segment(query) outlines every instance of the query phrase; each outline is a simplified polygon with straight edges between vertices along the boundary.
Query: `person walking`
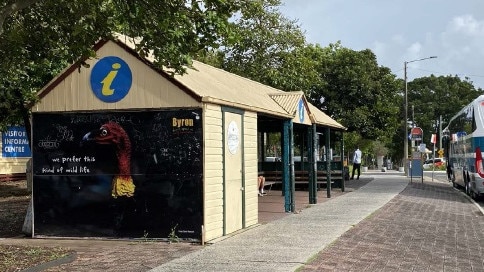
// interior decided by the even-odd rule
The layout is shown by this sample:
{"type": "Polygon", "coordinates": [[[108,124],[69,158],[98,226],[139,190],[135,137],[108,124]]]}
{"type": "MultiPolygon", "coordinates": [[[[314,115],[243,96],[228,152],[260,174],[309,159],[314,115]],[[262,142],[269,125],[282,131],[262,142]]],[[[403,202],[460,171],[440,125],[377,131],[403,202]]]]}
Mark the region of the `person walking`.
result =
{"type": "Polygon", "coordinates": [[[449,183],[450,182],[452,181],[452,170],[451,165],[449,161],[447,161],[446,164],[446,171],[449,183]]]}
{"type": "Polygon", "coordinates": [[[355,175],[355,171],[357,171],[357,179],[359,179],[360,175],[360,169],[362,157],[362,153],[358,146],[354,153],[352,163],[353,161],[353,166],[352,175],[351,179],[353,180],[355,175]]]}

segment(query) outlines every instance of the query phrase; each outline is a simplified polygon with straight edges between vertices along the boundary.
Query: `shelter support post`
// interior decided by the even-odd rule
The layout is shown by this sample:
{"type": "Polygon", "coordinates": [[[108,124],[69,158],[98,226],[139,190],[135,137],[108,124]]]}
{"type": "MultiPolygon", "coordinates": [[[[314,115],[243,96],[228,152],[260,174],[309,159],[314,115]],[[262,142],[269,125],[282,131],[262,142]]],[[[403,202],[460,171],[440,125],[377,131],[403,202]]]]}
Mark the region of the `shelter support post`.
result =
{"type": "Polygon", "coordinates": [[[308,170],[309,174],[309,184],[308,188],[309,192],[309,204],[317,204],[317,158],[316,154],[317,148],[316,138],[317,140],[316,128],[316,124],[314,124],[308,128],[307,132],[308,138],[308,154],[309,158],[310,166],[308,170]]]}
{"type": "Polygon", "coordinates": [[[326,127],[325,132],[325,144],[326,148],[325,149],[326,163],[327,183],[327,197],[330,198],[331,196],[331,159],[333,158],[330,158],[330,128],[328,127],[326,127]]]}
{"type": "Polygon", "coordinates": [[[292,120],[288,120],[283,122],[282,145],[282,169],[283,173],[282,178],[283,185],[284,205],[285,212],[291,212],[292,202],[292,195],[290,191],[291,186],[290,185],[290,173],[291,164],[293,168],[293,160],[291,155],[292,145],[292,141],[290,140],[292,137],[291,133],[292,129],[292,120]]]}
{"type": "Polygon", "coordinates": [[[289,129],[289,138],[290,146],[289,144],[290,151],[290,155],[289,159],[290,163],[290,170],[289,168],[290,176],[290,190],[291,212],[295,212],[296,211],[295,200],[295,173],[294,152],[294,125],[291,119],[289,129]]]}
{"type": "Polygon", "coordinates": [[[340,169],[342,174],[341,187],[341,191],[344,192],[345,190],[346,171],[347,164],[345,165],[344,150],[344,141],[343,132],[341,132],[341,143],[340,148],[341,160],[340,169]]]}

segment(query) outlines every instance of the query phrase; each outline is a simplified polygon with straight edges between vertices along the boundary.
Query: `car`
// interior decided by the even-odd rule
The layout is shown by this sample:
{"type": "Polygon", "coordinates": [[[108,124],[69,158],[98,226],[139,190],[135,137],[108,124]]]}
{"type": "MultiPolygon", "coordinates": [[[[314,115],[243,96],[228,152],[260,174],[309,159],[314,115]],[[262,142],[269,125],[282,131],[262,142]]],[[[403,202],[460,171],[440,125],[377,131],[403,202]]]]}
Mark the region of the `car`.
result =
{"type": "Polygon", "coordinates": [[[423,168],[426,169],[430,169],[433,164],[434,167],[438,167],[441,166],[445,164],[445,159],[441,158],[434,158],[436,159],[431,159],[424,161],[423,168]]]}

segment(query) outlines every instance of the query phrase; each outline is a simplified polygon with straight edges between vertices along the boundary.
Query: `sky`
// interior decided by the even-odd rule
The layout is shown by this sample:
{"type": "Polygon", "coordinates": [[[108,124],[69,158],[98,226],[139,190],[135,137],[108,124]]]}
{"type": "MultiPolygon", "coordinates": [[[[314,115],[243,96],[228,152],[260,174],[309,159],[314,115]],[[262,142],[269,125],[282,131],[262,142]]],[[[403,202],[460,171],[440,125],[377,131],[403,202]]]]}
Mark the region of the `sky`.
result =
{"type": "Polygon", "coordinates": [[[332,43],[341,42],[342,46],[356,51],[370,49],[377,57],[378,65],[390,68],[398,78],[404,79],[404,63],[407,62],[407,81],[432,75],[439,76],[457,75],[462,79],[468,77],[475,87],[484,89],[484,0],[326,0],[282,0],[283,5],[279,9],[288,19],[297,19],[301,28],[306,34],[306,38],[309,43],[318,44],[325,47],[332,43]],[[437,56],[437,58],[415,61],[432,56],[437,56]]]}

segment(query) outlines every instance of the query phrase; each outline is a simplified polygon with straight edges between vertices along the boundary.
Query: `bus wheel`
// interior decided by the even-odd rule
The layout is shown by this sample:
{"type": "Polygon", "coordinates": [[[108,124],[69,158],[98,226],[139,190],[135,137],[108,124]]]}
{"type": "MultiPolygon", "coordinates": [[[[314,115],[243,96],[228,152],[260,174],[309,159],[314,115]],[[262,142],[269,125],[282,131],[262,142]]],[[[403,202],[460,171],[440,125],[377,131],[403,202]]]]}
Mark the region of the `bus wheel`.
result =
{"type": "Polygon", "coordinates": [[[471,189],[470,190],[470,195],[472,199],[477,200],[478,198],[477,194],[471,189]]]}

